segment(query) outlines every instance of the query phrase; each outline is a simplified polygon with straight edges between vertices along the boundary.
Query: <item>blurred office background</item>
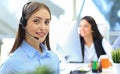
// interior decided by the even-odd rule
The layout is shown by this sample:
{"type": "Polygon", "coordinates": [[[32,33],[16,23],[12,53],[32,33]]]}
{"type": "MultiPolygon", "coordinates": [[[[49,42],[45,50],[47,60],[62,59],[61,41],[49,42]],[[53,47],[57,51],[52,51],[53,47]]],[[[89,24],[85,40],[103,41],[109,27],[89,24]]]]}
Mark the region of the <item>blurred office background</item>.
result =
{"type": "Polygon", "coordinates": [[[29,1],[39,1],[44,3],[48,5],[52,13],[51,28],[50,30],[51,46],[52,49],[59,49],[60,47],[57,43],[65,44],[64,43],[64,41],[59,40],[63,38],[67,33],[69,29],[69,27],[74,26],[79,26],[79,22],[80,18],[86,15],[90,15],[90,16],[94,17],[103,36],[104,36],[112,45],[114,41],[120,34],[120,0],[83,0],[2,0],[0,3],[0,56],[2,60],[5,60],[13,44],[15,36],[16,36],[18,26],[20,17],[21,17],[22,8],[25,3],[29,1]]]}

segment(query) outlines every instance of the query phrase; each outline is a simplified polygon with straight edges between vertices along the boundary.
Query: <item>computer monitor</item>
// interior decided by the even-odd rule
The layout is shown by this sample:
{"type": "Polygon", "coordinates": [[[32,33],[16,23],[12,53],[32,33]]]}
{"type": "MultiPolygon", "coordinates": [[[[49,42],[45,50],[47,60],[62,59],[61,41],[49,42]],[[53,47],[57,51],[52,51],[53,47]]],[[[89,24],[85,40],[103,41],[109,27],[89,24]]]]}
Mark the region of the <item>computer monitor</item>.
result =
{"type": "Polygon", "coordinates": [[[63,36],[65,37],[62,39],[63,44],[62,42],[61,49],[63,54],[64,52],[64,58],[69,62],[82,62],[82,58],[81,47],[79,35],[77,26],[72,26],[68,29],[66,29],[67,33],[64,34],[67,34],[63,36]]]}

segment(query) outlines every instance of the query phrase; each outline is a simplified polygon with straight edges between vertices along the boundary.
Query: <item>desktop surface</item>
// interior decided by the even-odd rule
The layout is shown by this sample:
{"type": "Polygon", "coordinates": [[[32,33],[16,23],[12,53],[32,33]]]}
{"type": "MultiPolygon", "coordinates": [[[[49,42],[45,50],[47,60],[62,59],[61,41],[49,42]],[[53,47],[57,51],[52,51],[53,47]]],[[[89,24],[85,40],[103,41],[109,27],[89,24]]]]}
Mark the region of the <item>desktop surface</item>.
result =
{"type": "Polygon", "coordinates": [[[114,71],[113,67],[111,66],[108,68],[103,68],[101,73],[92,73],[91,66],[90,68],[89,63],[67,63],[63,62],[65,63],[60,63],[60,74],[70,74],[70,72],[79,73],[81,73],[85,74],[83,73],[88,74],[115,74],[114,71]],[[79,71],[80,72],[78,72],[78,71],[79,71]]]}

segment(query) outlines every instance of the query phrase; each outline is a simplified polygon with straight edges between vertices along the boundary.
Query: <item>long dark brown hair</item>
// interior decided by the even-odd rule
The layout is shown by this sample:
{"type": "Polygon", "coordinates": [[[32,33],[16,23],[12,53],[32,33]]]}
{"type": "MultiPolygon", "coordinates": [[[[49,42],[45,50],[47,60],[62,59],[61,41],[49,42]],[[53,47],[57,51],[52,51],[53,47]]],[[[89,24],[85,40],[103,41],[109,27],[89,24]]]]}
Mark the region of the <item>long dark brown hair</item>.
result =
{"type": "MultiPolygon", "coordinates": [[[[95,43],[96,42],[96,40],[99,40],[97,42],[99,41],[102,40],[103,37],[102,36],[99,31],[96,22],[93,17],[90,16],[84,16],[81,20],[86,20],[91,26],[93,32],[92,32],[93,41],[95,43]]],[[[82,48],[82,56],[83,56],[83,61],[82,62],[84,62],[84,45],[85,45],[85,41],[84,41],[84,38],[80,34],[81,48],[82,48]]],[[[97,46],[100,46],[101,48],[96,47],[96,44],[95,44],[95,49],[98,50],[102,51],[103,50],[103,54],[104,54],[104,49],[102,47],[101,43],[99,43],[97,46]],[[102,49],[102,50],[101,50],[102,49]]],[[[96,52],[97,53],[97,51],[96,52]]],[[[99,55],[97,54],[99,56],[99,55]]]]}
{"type": "MultiPolygon", "coordinates": [[[[51,18],[51,13],[49,8],[47,8],[49,7],[44,4],[39,2],[30,2],[26,3],[23,7],[22,11],[22,15],[20,21],[18,29],[18,32],[14,43],[13,47],[10,52],[11,53],[12,53],[20,46],[22,42],[25,38],[25,31],[24,27],[26,26],[27,21],[32,14],[36,12],[40,9],[44,8],[45,9],[49,12],[50,16],[50,20],[51,18]]],[[[44,39],[43,44],[45,44],[47,46],[48,50],[51,50],[49,42],[49,32],[48,35],[47,34],[45,41],[44,39]]]]}
{"type": "MultiPolygon", "coordinates": [[[[90,22],[90,24],[92,28],[93,34],[92,32],[93,40],[95,38],[99,39],[103,38],[99,31],[96,23],[93,17],[89,16],[85,16],[80,20],[86,20],[89,24],[90,22]]],[[[82,39],[82,36],[81,37],[82,39]]]]}

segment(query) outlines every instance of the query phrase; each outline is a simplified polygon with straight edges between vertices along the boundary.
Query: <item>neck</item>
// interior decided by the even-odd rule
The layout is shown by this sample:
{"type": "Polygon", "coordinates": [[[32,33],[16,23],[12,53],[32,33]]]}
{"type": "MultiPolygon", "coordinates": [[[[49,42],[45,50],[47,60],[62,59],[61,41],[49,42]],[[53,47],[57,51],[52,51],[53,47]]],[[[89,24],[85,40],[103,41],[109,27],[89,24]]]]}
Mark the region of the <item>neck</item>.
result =
{"type": "Polygon", "coordinates": [[[39,53],[42,53],[42,50],[40,46],[40,42],[34,38],[30,36],[26,35],[25,39],[26,41],[27,42],[33,47],[37,50],[41,52],[39,53]]]}
{"type": "Polygon", "coordinates": [[[89,46],[93,43],[93,39],[92,35],[86,37],[84,37],[85,43],[85,44],[89,46]]]}

